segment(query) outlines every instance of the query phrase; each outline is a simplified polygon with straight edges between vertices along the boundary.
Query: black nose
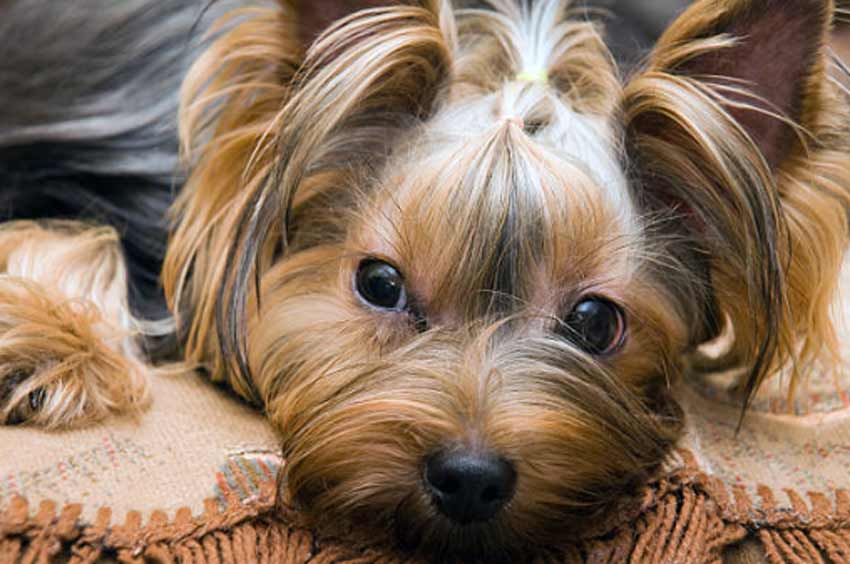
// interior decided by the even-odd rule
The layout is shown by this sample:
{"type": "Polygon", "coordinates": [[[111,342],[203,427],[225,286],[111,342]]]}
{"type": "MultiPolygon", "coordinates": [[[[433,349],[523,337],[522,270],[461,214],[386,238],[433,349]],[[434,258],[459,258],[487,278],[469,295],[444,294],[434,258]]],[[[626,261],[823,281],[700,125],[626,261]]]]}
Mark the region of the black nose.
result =
{"type": "Polygon", "coordinates": [[[432,456],[426,461],[425,476],[426,485],[438,509],[450,519],[460,524],[486,521],[493,517],[513,496],[516,480],[516,474],[512,465],[505,459],[492,454],[466,451],[444,451],[432,456]]]}

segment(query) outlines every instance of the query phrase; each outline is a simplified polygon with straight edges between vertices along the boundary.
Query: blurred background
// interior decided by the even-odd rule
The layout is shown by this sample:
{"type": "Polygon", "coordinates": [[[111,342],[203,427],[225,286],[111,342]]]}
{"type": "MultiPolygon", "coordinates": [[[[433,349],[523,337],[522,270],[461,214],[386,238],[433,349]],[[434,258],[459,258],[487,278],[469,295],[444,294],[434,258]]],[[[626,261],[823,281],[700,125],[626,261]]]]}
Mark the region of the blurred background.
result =
{"type": "Polygon", "coordinates": [[[608,42],[617,59],[627,67],[639,61],[670,22],[690,4],[691,0],[587,0],[583,2],[591,11],[598,12],[607,23],[607,32],[608,42]]]}
{"type": "MultiPolygon", "coordinates": [[[[673,18],[680,13],[690,4],[692,0],[583,0],[583,4],[593,11],[600,11],[607,22],[608,42],[617,58],[626,69],[640,61],[673,18]]],[[[845,62],[850,62],[850,0],[838,0],[837,4],[843,12],[836,30],[833,47],[842,57],[845,62]]]]}

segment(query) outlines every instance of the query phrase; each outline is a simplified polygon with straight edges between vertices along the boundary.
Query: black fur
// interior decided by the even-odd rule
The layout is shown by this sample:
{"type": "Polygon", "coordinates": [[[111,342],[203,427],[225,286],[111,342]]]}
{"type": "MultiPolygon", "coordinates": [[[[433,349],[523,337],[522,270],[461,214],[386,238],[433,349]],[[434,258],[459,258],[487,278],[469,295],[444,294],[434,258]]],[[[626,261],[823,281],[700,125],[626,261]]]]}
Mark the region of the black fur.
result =
{"type": "Polygon", "coordinates": [[[52,0],[13,0],[0,3],[0,220],[39,218],[73,218],[114,225],[121,234],[131,278],[130,303],[137,316],[153,320],[167,315],[159,282],[159,273],[167,238],[167,210],[184,178],[178,164],[177,111],[179,85],[201,45],[201,37],[213,15],[205,0],[75,0],[69,3],[52,0]]]}

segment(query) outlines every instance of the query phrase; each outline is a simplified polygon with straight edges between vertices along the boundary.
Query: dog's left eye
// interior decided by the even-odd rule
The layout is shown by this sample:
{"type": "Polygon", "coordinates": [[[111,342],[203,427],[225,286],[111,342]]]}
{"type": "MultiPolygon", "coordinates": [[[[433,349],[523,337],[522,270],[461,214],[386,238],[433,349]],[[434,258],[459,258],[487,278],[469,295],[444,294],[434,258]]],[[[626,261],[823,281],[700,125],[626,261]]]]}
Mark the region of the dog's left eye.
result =
{"type": "Polygon", "coordinates": [[[396,268],[385,262],[373,259],[366,259],[360,263],[356,276],[356,290],[362,299],[372,306],[382,309],[400,311],[406,308],[407,297],[403,277],[396,268]]]}
{"type": "Polygon", "coordinates": [[[620,349],[625,341],[626,324],[624,312],[618,305],[607,299],[599,297],[592,297],[583,300],[576,305],[565,320],[559,332],[589,353],[597,356],[611,354],[620,349]]]}

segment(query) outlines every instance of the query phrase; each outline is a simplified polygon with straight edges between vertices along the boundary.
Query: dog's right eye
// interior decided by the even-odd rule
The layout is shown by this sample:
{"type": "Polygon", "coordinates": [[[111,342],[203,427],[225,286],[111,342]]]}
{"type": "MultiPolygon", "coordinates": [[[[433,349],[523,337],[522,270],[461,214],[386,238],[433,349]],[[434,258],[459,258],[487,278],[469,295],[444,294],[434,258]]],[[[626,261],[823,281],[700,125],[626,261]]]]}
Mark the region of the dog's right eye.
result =
{"type": "Polygon", "coordinates": [[[356,291],[365,302],[377,308],[396,311],[403,311],[407,305],[407,297],[403,277],[396,268],[385,262],[373,259],[367,259],[360,263],[356,276],[356,291]]]}

